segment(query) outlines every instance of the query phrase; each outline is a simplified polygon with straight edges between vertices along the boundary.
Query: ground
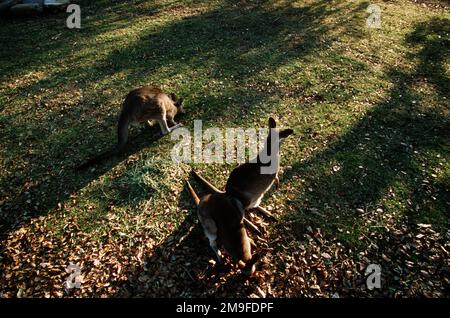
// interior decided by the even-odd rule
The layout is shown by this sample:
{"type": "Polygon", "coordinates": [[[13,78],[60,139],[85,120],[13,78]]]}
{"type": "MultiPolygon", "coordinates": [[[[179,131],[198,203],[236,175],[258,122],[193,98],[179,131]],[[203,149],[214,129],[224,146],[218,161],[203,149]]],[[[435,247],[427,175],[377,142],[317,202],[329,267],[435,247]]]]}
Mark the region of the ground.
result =
{"type": "Polygon", "coordinates": [[[450,7],[445,1],[376,0],[381,9],[382,28],[367,28],[369,1],[168,1],[85,1],[81,1],[81,30],[65,28],[66,12],[26,18],[0,20],[0,163],[0,297],[249,297],[390,297],[449,297],[449,210],[450,159],[449,146],[450,7]],[[258,237],[250,233],[263,257],[257,265],[257,275],[248,279],[233,265],[219,269],[195,216],[195,208],[185,186],[188,179],[200,193],[204,193],[189,173],[193,167],[222,189],[234,164],[174,164],[169,156],[176,141],[167,136],[158,139],[158,129],[134,127],[126,153],[79,173],[72,168],[112,146],[116,141],[116,121],[123,98],[129,90],[152,82],[185,98],[186,112],[179,120],[192,131],[194,119],[202,119],[204,127],[266,127],[269,116],[276,118],[281,127],[290,127],[296,132],[282,145],[280,187],[271,189],[262,202],[279,220],[273,223],[255,213],[249,218],[265,231],[258,237]],[[381,265],[381,288],[367,289],[365,269],[371,264],[381,265]],[[80,266],[81,288],[65,289],[70,263],[80,266]]]}

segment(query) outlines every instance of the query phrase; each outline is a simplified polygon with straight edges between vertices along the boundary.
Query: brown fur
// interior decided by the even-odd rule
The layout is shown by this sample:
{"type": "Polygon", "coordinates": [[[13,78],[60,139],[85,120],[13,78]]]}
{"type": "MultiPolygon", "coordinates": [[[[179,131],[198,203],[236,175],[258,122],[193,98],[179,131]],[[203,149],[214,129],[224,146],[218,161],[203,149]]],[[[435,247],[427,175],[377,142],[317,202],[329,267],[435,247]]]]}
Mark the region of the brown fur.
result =
{"type": "Polygon", "coordinates": [[[175,94],[166,95],[159,87],[153,86],[145,86],[132,91],[125,97],[119,117],[117,130],[118,134],[118,142],[113,150],[105,152],[77,167],[78,170],[83,169],[121,152],[127,143],[129,127],[130,123],[138,123],[147,122],[150,124],[154,121],[158,122],[160,126],[163,135],[167,134],[182,125],[174,122],[174,117],[179,113],[185,113],[182,105],[183,100],[177,98],[175,94]]]}
{"type": "Polygon", "coordinates": [[[121,143],[121,138],[124,138],[126,143],[126,136],[121,135],[121,131],[120,126],[126,126],[128,129],[128,124],[134,122],[138,123],[153,120],[157,121],[160,124],[162,133],[166,134],[175,128],[168,128],[167,121],[173,126],[176,126],[174,119],[178,112],[183,112],[182,101],[177,99],[175,94],[167,95],[159,88],[155,86],[146,86],[132,91],[126,96],[119,118],[119,143],[121,143]]]}
{"type": "Polygon", "coordinates": [[[222,261],[222,257],[218,247],[223,246],[226,252],[238,263],[241,261],[249,264],[244,267],[244,271],[248,274],[254,273],[254,263],[257,261],[252,258],[251,249],[251,243],[244,226],[244,211],[241,203],[234,198],[223,193],[209,194],[199,199],[196,193],[188,182],[188,188],[198,207],[197,213],[205,233],[209,240],[210,245],[217,257],[220,264],[222,261]]]}
{"type": "MultiPolygon", "coordinates": [[[[191,170],[194,176],[197,180],[199,182],[211,193],[224,193],[226,192],[220,190],[202,176],[198,174],[195,170],[191,170]]],[[[258,234],[262,234],[258,227],[256,226],[252,223],[246,218],[244,218],[244,222],[247,227],[258,234]]],[[[255,208],[255,209],[263,214],[269,218],[276,221],[276,218],[271,215],[267,210],[262,207],[259,206],[255,208]]]]}
{"type": "MultiPolygon", "coordinates": [[[[263,163],[260,158],[260,153],[254,162],[248,162],[239,166],[232,171],[227,181],[226,188],[226,193],[239,199],[243,204],[245,209],[255,208],[259,206],[261,200],[264,195],[278,178],[279,162],[279,153],[275,153],[277,164],[275,173],[271,174],[265,174],[261,173],[261,168],[265,166],[269,166],[269,163],[263,163]]],[[[274,119],[270,117],[269,122],[269,135],[266,141],[266,148],[270,154],[271,151],[270,146],[271,135],[276,127],[276,123],[274,119]]],[[[282,139],[286,138],[293,133],[293,129],[287,129],[281,130],[277,129],[280,139],[280,144],[282,139]]]]}

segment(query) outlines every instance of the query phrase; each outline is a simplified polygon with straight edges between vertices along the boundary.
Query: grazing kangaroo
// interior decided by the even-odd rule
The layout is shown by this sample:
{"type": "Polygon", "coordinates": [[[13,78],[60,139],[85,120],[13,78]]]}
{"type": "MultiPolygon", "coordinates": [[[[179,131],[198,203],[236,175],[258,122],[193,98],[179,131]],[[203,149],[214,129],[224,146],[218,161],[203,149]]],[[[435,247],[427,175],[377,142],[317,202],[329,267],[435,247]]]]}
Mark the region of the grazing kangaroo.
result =
{"type": "Polygon", "coordinates": [[[270,188],[274,182],[279,183],[278,175],[280,158],[279,147],[282,141],[293,133],[293,129],[276,129],[276,123],[273,118],[269,118],[269,134],[267,138],[263,149],[254,160],[240,165],[232,171],[227,181],[225,188],[225,192],[230,195],[235,197],[241,201],[245,210],[256,208],[267,216],[273,218],[269,212],[259,206],[264,195],[270,188]],[[263,157],[268,157],[269,161],[264,163],[263,157]],[[272,149],[274,143],[276,147],[272,149]],[[266,171],[263,170],[272,167],[266,171]]]}
{"type": "Polygon", "coordinates": [[[129,126],[132,123],[137,123],[146,122],[151,126],[155,121],[159,123],[162,135],[168,134],[175,129],[181,126],[174,121],[174,117],[179,113],[184,113],[183,103],[183,99],[179,99],[174,93],[167,95],[159,88],[155,86],[145,86],[132,91],[125,97],[119,117],[118,124],[118,142],[114,149],[101,154],[85,163],[77,167],[77,169],[83,169],[121,152],[127,143],[129,126]]]}
{"type": "Polygon", "coordinates": [[[189,182],[187,182],[188,189],[197,206],[197,212],[200,222],[212,248],[216,255],[219,263],[223,263],[223,257],[218,247],[223,246],[225,250],[239,265],[247,275],[252,275],[255,271],[255,264],[260,257],[256,253],[252,258],[251,249],[251,243],[244,226],[244,210],[242,205],[239,201],[232,197],[222,193],[216,194],[209,194],[199,199],[189,182]]]}

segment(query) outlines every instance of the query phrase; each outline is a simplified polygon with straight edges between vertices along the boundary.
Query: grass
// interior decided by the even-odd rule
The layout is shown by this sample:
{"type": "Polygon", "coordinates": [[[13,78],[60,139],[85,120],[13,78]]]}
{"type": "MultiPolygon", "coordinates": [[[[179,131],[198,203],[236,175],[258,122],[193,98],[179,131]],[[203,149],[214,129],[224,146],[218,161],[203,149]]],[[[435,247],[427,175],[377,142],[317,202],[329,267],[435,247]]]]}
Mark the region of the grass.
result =
{"type": "MultiPolygon", "coordinates": [[[[278,119],[281,126],[294,128],[295,134],[282,146],[283,173],[280,190],[272,189],[262,202],[280,216],[280,223],[268,225],[267,242],[281,255],[268,256],[264,288],[270,285],[275,296],[328,296],[334,294],[371,296],[448,295],[443,285],[449,253],[440,251],[434,286],[404,287],[429,278],[420,272],[428,267],[415,260],[419,277],[410,278],[411,272],[396,274],[392,263],[385,278],[392,288],[371,295],[359,280],[350,289],[344,269],[333,272],[338,260],[329,261],[325,267],[338,276],[334,281],[317,289],[308,268],[295,275],[306,281],[289,281],[289,275],[277,275],[288,264],[298,264],[299,245],[313,248],[311,232],[320,233],[322,248],[342,251],[344,264],[367,262],[360,256],[369,252],[371,261],[382,263],[381,254],[400,248],[400,236],[417,232],[417,224],[430,224],[441,242],[448,238],[449,203],[449,40],[450,13],[443,3],[428,1],[426,6],[407,0],[379,1],[382,12],[382,29],[370,29],[365,26],[367,1],[180,1],[78,1],[82,9],[82,30],[65,29],[65,14],[0,20],[2,44],[0,51],[0,190],[2,295],[14,297],[21,288],[27,296],[63,296],[64,265],[70,260],[83,262],[85,281],[92,284],[73,295],[96,296],[140,296],[209,295],[219,283],[224,296],[254,296],[254,285],[237,294],[229,276],[207,281],[204,267],[196,271],[184,262],[182,267],[197,279],[203,278],[209,283],[192,288],[175,281],[178,274],[168,273],[152,256],[162,260],[184,254],[170,249],[194,222],[193,207],[184,189],[191,165],[172,165],[169,154],[175,143],[169,136],[155,141],[151,128],[138,136],[135,128],[127,155],[82,173],[75,173],[72,167],[111,146],[116,141],[115,124],[122,99],[129,90],[152,82],[185,98],[188,113],[180,120],[192,130],[194,119],[202,119],[204,127],[265,127],[269,115],[278,119]],[[150,281],[140,278],[147,265],[167,280],[150,291],[134,285],[150,281]],[[56,265],[53,282],[39,288],[39,281],[48,279],[44,270],[36,274],[37,261],[56,265]],[[100,271],[88,259],[101,259],[99,254],[110,256],[100,271]],[[45,242],[25,244],[18,237],[26,232],[31,242],[45,236],[45,242]],[[380,250],[370,255],[374,243],[380,250]]],[[[233,165],[192,165],[217,185],[223,186],[233,165]]],[[[199,230],[183,248],[206,264],[211,257],[199,230]]],[[[351,278],[364,276],[362,269],[351,278]]]]}

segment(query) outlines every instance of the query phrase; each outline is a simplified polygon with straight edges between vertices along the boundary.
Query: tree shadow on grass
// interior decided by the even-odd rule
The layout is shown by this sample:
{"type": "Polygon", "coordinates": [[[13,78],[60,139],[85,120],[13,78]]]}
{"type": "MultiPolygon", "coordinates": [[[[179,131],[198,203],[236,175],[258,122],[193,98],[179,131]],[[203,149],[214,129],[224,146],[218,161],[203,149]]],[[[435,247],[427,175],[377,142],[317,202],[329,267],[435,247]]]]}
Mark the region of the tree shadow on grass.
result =
{"type": "MultiPolygon", "coordinates": [[[[104,160],[98,164],[80,171],[76,171],[73,166],[63,166],[55,171],[49,171],[43,175],[41,182],[37,183],[25,183],[22,187],[20,195],[13,201],[7,201],[2,203],[1,226],[1,233],[6,234],[9,229],[13,229],[19,226],[25,221],[42,215],[42,208],[49,207],[56,207],[61,204],[77,191],[85,186],[93,180],[98,178],[118,164],[128,159],[128,157],[158,141],[161,137],[159,129],[152,128],[136,132],[130,135],[130,139],[123,153],[104,160]],[[11,213],[13,211],[24,214],[19,214],[11,213]],[[20,210],[13,210],[20,207],[20,210]],[[39,198],[34,200],[31,198],[39,198]]],[[[59,159],[64,160],[61,156],[59,159]]]]}
{"type": "MultiPolygon", "coordinates": [[[[237,102],[248,105],[229,115],[240,124],[252,116],[244,116],[250,108],[262,112],[260,104],[270,98],[271,93],[258,86],[253,93],[239,87],[239,83],[252,82],[263,70],[274,71],[292,59],[305,57],[327,46],[330,42],[320,37],[331,29],[322,20],[331,13],[323,1],[299,8],[268,10],[253,7],[250,13],[244,8],[224,6],[223,10],[214,10],[171,23],[157,30],[144,32],[139,39],[126,47],[115,50],[95,63],[75,71],[59,71],[25,89],[32,93],[60,82],[60,78],[70,78],[94,93],[96,81],[104,81],[121,92],[154,77],[159,73],[169,81],[179,75],[191,72],[190,77],[207,74],[207,80],[223,81],[230,87],[225,89],[214,87],[215,91],[202,82],[191,85],[189,76],[179,87],[181,94],[191,97],[189,120],[202,116],[211,121],[226,118],[237,102]],[[128,72],[121,78],[108,78],[123,70],[128,72]],[[238,84],[232,84],[231,76],[238,79],[238,84]],[[260,21],[267,21],[262,27],[260,21]],[[231,103],[228,98],[236,99],[231,103]]],[[[424,64],[424,74],[391,69],[386,73],[397,83],[390,95],[390,101],[376,105],[366,118],[329,149],[302,163],[297,163],[285,177],[289,178],[307,173],[313,176],[306,183],[314,190],[295,204],[303,209],[317,208],[325,217],[314,217],[301,211],[295,214],[300,229],[308,224],[317,224],[333,235],[341,227],[350,231],[357,232],[361,221],[354,209],[361,207],[370,211],[394,183],[405,179],[403,172],[412,174],[407,183],[406,191],[417,188],[413,177],[419,175],[412,159],[415,150],[424,151],[441,147],[441,138],[446,136],[445,118],[423,107],[421,94],[414,91],[414,84],[425,75],[440,92],[441,97],[448,97],[448,82],[440,62],[445,55],[446,40],[433,39],[433,45],[425,34],[445,30],[449,22],[436,20],[417,28],[414,38],[426,48],[417,55],[424,64]],[[336,162],[338,167],[336,173],[330,173],[336,162]],[[426,59],[432,59],[434,64],[425,63],[426,59]]],[[[93,172],[81,175],[66,170],[74,161],[85,160],[88,156],[76,147],[97,144],[101,138],[112,144],[111,128],[112,116],[105,120],[103,111],[95,110],[104,96],[100,95],[79,104],[76,115],[74,110],[56,111],[27,125],[12,123],[9,129],[16,130],[18,134],[31,127],[37,129],[58,119],[61,114],[73,116],[70,123],[77,132],[88,129],[78,121],[82,114],[93,114],[101,122],[81,141],[78,134],[68,135],[48,157],[29,158],[39,166],[35,172],[39,178],[36,184],[27,185],[27,170],[6,181],[21,190],[2,195],[2,209],[8,219],[1,231],[4,235],[29,218],[47,214],[57,207],[58,202],[68,201],[71,193],[79,190],[114,166],[110,161],[93,172]],[[22,210],[34,211],[23,219],[22,210]]],[[[212,295],[221,277],[203,281],[203,277],[209,277],[208,260],[212,258],[199,226],[191,230],[194,217],[189,214],[172,236],[158,245],[148,261],[147,269],[132,274],[119,295],[164,296],[170,295],[199,296],[212,295]],[[177,259],[185,261],[186,257],[192,259],[192,264],[178,263],[177,259]],[[138,286],[143,282],[150,282],[147,286],[138,286]],[[196,269],[190,268],[194,263],[199,265],[196,269]],[[169,277],[169,281],[157,279],[169,277]]],[[[448,211],[448,204],[439,194],[436,211],[448,211]]],[[[149,140],[138,137],[136,151],[140,150],[149,140]]],[[[42,141],[50,141],[51,131],[42,134],[42,141]]],[[[232,278],[224,286],[232,286],[240,280],[232,278]]],[[[440,191],[445,190],[446,180],[440,182],[440,191]]],[[[190,200],[184,192],[179,202],[190,200]]],[[[12,148],[18,140],[14,139],[7,143],[12,148]]]]}
{"type": "MultiPolygon", "coordinates": [[[[169,79],[174,76],[194,71],[203,74],[210,81],[223,80],[229,87],[225,89],[211,90],[205,82],[194,86],[188,80],[177,91],[182,96],[187,96],[189,113],[183,123],[190,122],[195,118],[201,117],[208,122],[230,118],[241,123],[252,117],[248,110],[265,111],[260,106],[268,101],[273,93],[263,89],[249,90],[240,87],[239,83],[249,81],[263,71],[273,70],[295,58],[300,58],[326,45],[326,41],[322,37],[329,27],[322,23],[329,13],[325,0],[298,8],[287,5],[278,8],[250,5],[252,10],[236,5],[224,5],[218,9],[169,23],[156,30],[143,31],[137,41],[130,41],[129,45],[112,51],[104,58],[100,58],[92,65],[63,69],[23,87],[23,92],[18,93],[24,100],[25,108],[0,118],[2,129],[11,138],[3,140],[5,149],[9,149],[9,161],[19,159],[22,168],[9,171],[2,179],[1,211],[3,220],[1,231],[3,235],[16,228],[25,221],[35,217],[45,215],[69,199],[71,195],[115,166],[111,162],[101,166],[95,171],[81,174],[73,172],[70,167],[87,159],[113,144],[116,137],[113,128],[115,116],[105,116],[111,109],[104,103],[117,104],[110,97],[95,89],[96,82],[106,81],[119,92],[142,84],[142,78],[153,78],[157,72],[160,77],[169,79]],[[38,92],[54,91],[43,95],[49,103],[62,91],[72,95],[71,85],[83,89],[85,94],[79,96],[74,106],[54,107],[44,112],[27,98],[38,92]],[[118,71],[127,71],[123,78],[110,78],[118,71]],[[61,85],[61,79],[69,79],[71,84],[61,85]],[[101,145],[99,150],[91,151],[92,145],[101,145]],[[246,106],[235,110],[235,104],[246,106]],[[288,34],[298,34],[295,40],[288,34]],[[36,109],[40,109],[39,115],[35,119],[36,109]],[[233,83],[231,78],[238,79],[238,84],[233,83]],[[61,86],[55,91],[55,84],[61,86]],[[261,26],[261,21],[268,22],[261,26]]],[[[70,41],[55,40],[57,44],[50,44],[41,54],[45,58],[46,50],[51,51],[60,46],[64,50],[71,50],[70,41]]],[[[115,29],[115,24],[111,22],[93,33],[97,34],[115,29]]],[[[24,67],[31,70],[39,64],[39,59],[24,67]]],[[[147,141],[126,154],[141,150],[143,146],[148,145],[147,141]]],[[[74,41],[78,35],[71,35],[74,41]]]]}
{"type": "MultiPolygon", "coordinates": [[[[94,39],[99,35],[130,26],[134,21],[129,14],[136,11],[150,18],[163,8],[155,3],[142,0],[126,1],[93,1],[77,1],[82,11],[82,29],[68,29],[65,24],[69,13],[63,12],[18,17],[14,16],[5,16],[0,19],[0,24],[3,30],[8,30],[2,33],[2,40],[5,44],[0,53],[0,60],[4,63],[0,77],[2,81],[14,76],[23,76],[28,72],[59,62],[62,57],[71,56],[76,53],[77,41],[81,38],[94,39]]],[[[19,89],[26,87],[18,85],[19,89]]]]}
{"type": "Polygon", "coordinates": [[[308,227],[318,228],[330,238],[334,238],[353,249],[364,252],[369,250],[376,263],[383,264],[383,286],[390,286],[383,295],[393,296],[396,289],[406,288],[405,295],[409,292],[405,282],[411,282],[411,277],[421,277],[424,270],[441,283],[448,270],[445,259],[441,256],[430,263],[428,256],[432,250],[428,242],[422,246],[414,241],[422,223],[430,224],[443,237],[449,229],[450,211],[448,180],[442,170],[442,154],[448,154],[449,140],[448,109],[444,105],[450,98],[449,79],[444,70],[444,62],[449,60],[448,45],[449,21],[445,19],[433,19],[416,25],[415,31],[405,38],[413,50],[406,57],[418,65],[413,71],[389,67],[386,74],[394,84],[385,100],[374,106],[362,120],[330,147],[295,165],[282,177],[287,184],[291,178],[303,178],[305,182],[300,196],[291,200],[296,207],[286,218],[294,221],[297,237],[301,240],[308,227]],[[415,253],[402,251],[409,243],[417,247],[420,251],[410,258],[415,253]],[[421,266],[404,271],[405,260],[421,266]],[[400,214],[392,214],[393,209],[401,210],[400,214]],[[439,105],[430,108],[430,103],[439,105]],[[414,270],[418,276],[411,275],[414,270]]]}
{"type": "MultiPolygon", "coordinates": [[[[113,116],[104,117],[111,110],[101,106],[104,98],[108,102],[114,99],[101,94],[95,87],[96,83],[103,82],[121,92],[141,84],[144,80],[162,77],[170,81],[178,76],[188,74],[179,86],[180,95],[188,96],[190,113],[185,122],[201,117],[207,121],[234,120],[236,124],[245,123],[254,116],[250,111],[260,112],[270,111],[270,105],[265,105],[275,93],[260,85],[263,78],[258,78],[262,72],[273,72],[294,59],[300,59],[328,46],[334,38],[323,38],[333,27],[323,22],[330,13],[325,0],[301,7],[260,8],[247,5],[241,8],[233,3],[222,8],[172,22],[156,30],[144,31],[136,41],[131,41],[128,46],[119,48],[96,60],[93,65],[82,65],[77,69],[57,71],[29,86],[24,86],[26,95],[61,84],[62,79],[69,79],[94,96],[83,100],[73,109],[55,110],[38,120],[33,118],[25,125],[10,118],[2,121],[10,124],[8,132],[15,131],[19,134],[30,128],[36,132],[65,115],[70,121],[58,124],[72,126],[73,132],[65,135],[64,128],[57,127],[58,146],[48,153],[48,157],[31,157],[30,161],[38,166],[33,173],[39,177],[37,183],[25,186],[28,176],[26,171],[19,175],[14,175],[7,181],[22,190],[6,194],[6,201],[2,205],[2,212],[7,212],[6,221],[0,232],[6,234],[31,218],[46,214],[57,208],[59,202],[69,201],[71,193],[76,192],[114,167],[116,163],[108,162],[95,170],[81,175],[68,170],[74,161],[81,161],[98,152],[83,151],[84,148],[99,144],[99,140],[111,145],[115,137],[112,131],[113,116]],[[241,85],[256,82],[254,91],[241,85]],[[89,122],[92,129],[87,129],[86,115],[93,117],[89,122]],[[223,81],[225,85],[207,85],[213,81],[223,81]],[[120,78],[113,76],[122,70],[127,72],[120,78]],[[90,130],[81,141],[79,132],[90,130]],[[206,81],[195,83],[195,78],[205,78],[206,81]],[[23,211],[32,211],[24,216],[23,211]]],[[[245,296],[254,291],[251,286],[244,291],[234,292],[243,282],[239,276],[210,275],[208,262],[212,257],[199,225],[190,231],[192,218],[187,217],[171,238],[160,243],[148,261],[147,271],[133,273],[119,295],[165,296],[170,295],[202,296],[213,295],[222,292],[245,296]],[[187,258],[192,259],[191,264],[176,262],[187,258]],[[140,280],[151,283],[144,287],[139,286],[140,280]],[[192,264],[198,264],[197,268],[191,269],[192,264]],[[159,282],[159,278],[169,279],[159,282]],[[217,283],[221,286],[218,292],[217,283]]],[[[54,131],[44,131],[39,135],[41,140],[50,144],[54,131]]],[[[139,151],[149,140],[137,138],[135,148],[128,153],[139,151]]],[[[14,147],[17,140],[8,141],[10,148],[14,147]]],[[[190,200],[183,195],[181,201],[190,200]]],[[[71,47],[63,47],[68,53],[71,47]]],[[[29,64],[30,69],[36,64],[29,64]]]]}
{"type": "MultiPolygon", "coordinates": [[[[448,20],[435,19],[418,25],[415,31],[407,38],[407,42],[422,46],[418,54],[410,54],[409,59],[419,58],[420,62],[416,70],[412,72],[391,68],[386,73],[395,85],[385,100],[379,104],[374,106],[360,122],[341,138],[327,149],[302,162],[295,164],[291,170],[284,175],[287,180],[295,176],[310,175],[310,179],[306,181],[305,188],[312,188],[312,192],[307,191],[298,204],[302,207],[300,214],[305,226],[310,222],[316,225],[325,225],[329,233],[336,233],[340,224],[353,232],[365,221],[358,215],[357,207],[367,211],[383,205],[380,199],[387,195],[392,187],[397,187],[401,193],[416,192],[410,197],[414,200],[423,181],[427,177],[421,172],[415,157],[419,154],[434,152],[438,153],[445,152],[445,146],[448,142],[448,119],[445,115],[445,108],[430,108],[427,104],[426,95],[418,90],[416,86],[424,82],[430,83],[442,101],[449,100],[449,80],[444,71],[442,63],[449,55],[445,49],[447,40],[436,36],[448,32],[448,20]],[[311,208],[319,210],[324,215],[309,213],[311,208]],[[433,36],[433,40],[428,40],[428,36],[433,36]],[[404,185],[396,186],[397,181],[404,185]]],[[[446,221],[449,202],[445,203],[445,195],[442,191],[436,203],[437,220],[446,221]]],[[[413,222],[421,219],[420,215],[412,213],[407,217],[413,222]]]]}

